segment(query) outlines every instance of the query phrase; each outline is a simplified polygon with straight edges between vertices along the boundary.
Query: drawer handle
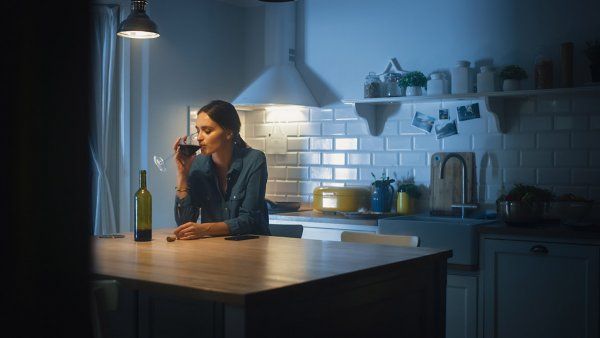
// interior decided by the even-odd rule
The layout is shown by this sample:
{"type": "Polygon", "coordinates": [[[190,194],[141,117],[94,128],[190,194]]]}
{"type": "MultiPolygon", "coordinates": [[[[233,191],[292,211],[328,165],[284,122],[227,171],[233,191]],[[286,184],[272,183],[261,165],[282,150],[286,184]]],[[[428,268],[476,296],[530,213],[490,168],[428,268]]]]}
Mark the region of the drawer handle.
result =
{"type": "Polygon", "coordinates": [[[548,253],[548,249],[545,246],[541,245],[535,245],[529,250],[532,252],[538,254],[546,254],[548,253]]]}

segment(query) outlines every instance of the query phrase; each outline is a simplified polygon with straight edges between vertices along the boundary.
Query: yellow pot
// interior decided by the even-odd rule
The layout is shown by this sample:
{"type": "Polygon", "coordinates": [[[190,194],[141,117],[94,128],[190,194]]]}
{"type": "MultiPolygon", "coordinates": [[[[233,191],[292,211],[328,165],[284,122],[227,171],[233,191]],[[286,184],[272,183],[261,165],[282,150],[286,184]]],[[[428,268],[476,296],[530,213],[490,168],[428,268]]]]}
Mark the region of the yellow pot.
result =
{"type": "Polygon", "coordinates": [[[405,215],[413,213],[412,212],[412,206],[411,208],[412,202],[410,196],[405,192],[399,192],[397,198],[397,213],[405,215]]]}
{"type": "Polygon", "coordinates": [[[362,209],[369,209],[370,191],[367,187],[316,187],[313,192],[313,209],[320,211],[356,212],[362,209]]]}

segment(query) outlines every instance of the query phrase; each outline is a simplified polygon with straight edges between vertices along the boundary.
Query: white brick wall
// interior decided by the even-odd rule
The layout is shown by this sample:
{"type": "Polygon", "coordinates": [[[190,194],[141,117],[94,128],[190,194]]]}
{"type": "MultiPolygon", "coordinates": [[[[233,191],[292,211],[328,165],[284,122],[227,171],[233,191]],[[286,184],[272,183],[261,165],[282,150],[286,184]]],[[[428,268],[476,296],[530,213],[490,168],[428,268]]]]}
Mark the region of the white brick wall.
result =
{"type": "Polygon", "coordinates": [[[474,103],[469,101],[450,101],[413,104],[402,104],[397,112],[389,117],[380,136],[371,136],[366,121],[358,117],[352,106],[321,109],[301,109],[289,114],[280,110],[246,112],[244,131],[248,142],[252,147],[265,151],[265,136],[277,129],[288,136],[288,153],[283,155],[268,154],[269,176],[267,195],[280,200],[311,202],[313,188],[320,186],[370,185],[372,171],[378,178],[383,170],[391,177],[399,178],[411,173],[419,184],[429,185],[430,176],[429,157],[436,151],[472,151],[476,153],[476,159],[478,186],[476,190],[481,203],[493,203],[500,192],[511,188],[514,183],[534,184],[553,189],[556,194],[571,193],[600,200],[600,98],[588,97],[545,97],[506,101],[505,108],[509,131],[504,134],[497,133],[492,115],[486,111],[484,103],[480,102],[481,119],[459,122],[459,134],[438,141],[433,133],[429,134],[411,126],[411,120],[416,110],[437,118],[438,108],[449,108],[451,118],[456,118],[456,106],[474,103]]]}

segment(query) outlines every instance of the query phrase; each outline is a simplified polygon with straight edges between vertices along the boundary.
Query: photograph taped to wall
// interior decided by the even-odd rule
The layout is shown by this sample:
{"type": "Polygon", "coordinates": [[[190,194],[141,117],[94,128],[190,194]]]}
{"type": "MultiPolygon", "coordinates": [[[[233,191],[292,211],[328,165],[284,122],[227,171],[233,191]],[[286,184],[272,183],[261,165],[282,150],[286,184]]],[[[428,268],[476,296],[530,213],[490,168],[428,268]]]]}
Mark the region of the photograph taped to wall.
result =
{"type": "Polygon", "coordinates": [[[436,119],[433,117],[429,116],[417,111],[414,116],[413,118],[412,125],[413,126],[421,130],[431,133],[434,123],[436,119]]]}
{"type": "Polygon", "coordinates": [[[458,134],[457,125],[456,120],[454,119],[448,122],[442,122],[435,125],[436,139],[441,139],[450,136],[458,134]]]}
{"type": "Polygon", "coordinates": [[[449,110],[447,109],[439,109],[439,120],[448,120],[449,118],[449,110]]]}
{"type": "Polygon", "coordinates": [[[469,104],[471,105],[462,106],[458,106],[457,109],[458,120],[460,121],[464,121],[473,119],[480,118],[479,103],[469,104]]]}

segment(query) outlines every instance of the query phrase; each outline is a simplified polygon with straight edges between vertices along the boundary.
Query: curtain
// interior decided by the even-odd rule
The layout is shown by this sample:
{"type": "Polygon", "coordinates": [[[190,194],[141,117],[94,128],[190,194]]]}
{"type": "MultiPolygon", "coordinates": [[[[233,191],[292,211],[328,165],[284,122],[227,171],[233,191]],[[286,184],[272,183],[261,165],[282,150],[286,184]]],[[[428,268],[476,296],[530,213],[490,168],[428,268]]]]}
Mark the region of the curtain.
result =
{"type": "Polygon", "coordinates": [[[92,121],[90,143],[92,158],[92,203],[93,231],[94,235],[109,234],[119,232],[119,226],[117,220],[119,201],[119,161],[121,157],[122,141],[120,123],[118,96],[117,57],[117,30],[119,22],[119,7],[115,5],[92,5],[92,32],[93,84],[92,121]]]}

